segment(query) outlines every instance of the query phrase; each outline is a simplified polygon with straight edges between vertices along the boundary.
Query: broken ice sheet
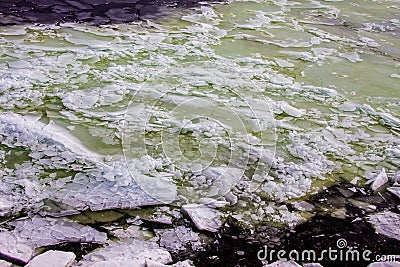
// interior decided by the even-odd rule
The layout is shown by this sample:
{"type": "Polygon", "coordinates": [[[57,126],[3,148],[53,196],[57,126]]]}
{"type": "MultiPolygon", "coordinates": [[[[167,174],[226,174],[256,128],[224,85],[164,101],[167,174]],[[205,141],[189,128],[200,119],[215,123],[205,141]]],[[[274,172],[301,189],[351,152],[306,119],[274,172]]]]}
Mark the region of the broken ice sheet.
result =
{"type": "Polygon", "coordinates": [[[96,263],[99,266],[114,264],[114,266],[145,266],[146,260],[152,260],[159,263],[168,264],[173,261],[169,252],[159,246],[157,243],[149,241],[143,241],[132,239],[119,242],[111,242],[105,247],[94,251],[84,256],[82,260],[76,266],[82,267],[91,266],[96,263]]]}
{"type": "Polygon", "coordinates": [[[388,178],[385,169],[383,168],[373,179],[373,181],[371,185],[371,189],[374,191],[376,191],[388,182],[388,178]]]}
{"type": "Polygon", "coordinates": [[[144,221],[161,225],[172,225],[173,221],[174,220],[178,219],[182,216],[181,215],[178,209],[166,206],[162,206],[158,207],[144,207],[139,209],[129,210],[125,210],[124,212],[130,216],[135,216],[133,217],[139,218],[144,221]]]}
{"type": "Polygon", "coordinates": [[[164,229],[156,230],[156,234],[159,238],[160,247],[161,246],[167,249],[168,251],[176,253],[181,253],[188,250],[191,251],[199,251],[203,249],[205,245],[205,243],[202,237],[191,229],[184,226],[178,226],[173,229],[164,229]]]}
{"type": "Polygon", "coordinates": [[[187,204],[182,207],[182,209],[191,219],[197,228],[201,230],[212,232],[217,232],[222,225],[222,216],[223,214],[219,211],[215,209],[209,207],[205,205],[191,204],[187,204]]]}
{"type": "Polygon", "coordinates": [[[111,232],[113,235],[121,240],[123,239],[127,239],[134,238],[140,240],[145,241],[149,240],[154,237],[154,233],[151,231],[137,225],[131,225],[125,228],[121,228],[115,227],[115,229],[112,229],[111,232]]]}
{"type": "Polygon", "coordinates": [[[23,262],[27,262],[33,257],[34,253],[34,249],[24,238],[16,236],[12,233],[4,229],[0,229],[0,254],[5,255],[11,258],[16,259],[23,262]]]}
{"type": "Polygon", "coordinates": [[[38,215],[27,219],[19,219],[7,223],[15,228],[10,233],[13,237],[23,241],[35,247],[49,246],[65,242],[83,242],[104,243],[108,239],[106,234],[98,231],[91,227],[82,225],[80,224],[64,218],[44,218],[38,215]]]}
{"type": "Polygon", "coordinates": [[[386,211],[371,215],[370,215],[368,219],[369,221],[375,229],[376,233],[381,234],[394,239],[400,240],[400,214],[395,213],[390,211],[386,211]]]}
{"type": "Polygon", "coordinates": [[[22,116],[10,113],[0,113],[0,129],[1,143],[9,147],[24,147],[30,149],[34,153],[39,153],[41,157],[45,157],[46,153],[51,153],[54,162],[57,156],[62,163],[62,159],[69,163],[74,161],[91,162],[95,162],[101,160],[101,156],[84,147],[78,139],[70,134],[66,130],[52,122],[45,124],[32,117],[26,116],[22,116]]]}
{"type": "MultiPolygon", "coordinates": [[[[379,49],[376,39],[384,49],[385,43],[397,43],[396,39],[390,40],[387,36],[397,33],[398,21],[392,18],[390,28],[384,23],[371,22],[371,17],[352,12],[361,7],[351,6],[347,1],[298,3],[283,1],[252,2],[251,7],[240,1],[221,6],[215,5],[187,10],[183,16],[178,15],[166,24],[150,22],[136,25],[116,25],[100,27],[73,24],[52,26],[26,26],[1,29],[0,105],[1,109],[14,109],[42,113],[43,96],[57,97],[63,105],[61,116],[78,127],[82,126],[90,129],[90,133],[104,137],[105,142],[113,143],[115,139],[107,138],[121,126],[117,123],[123,116],[106,114],[112,108],[123,114],[126,107],[123,100],[130,97],[129,91],[138,92],[138,83],[156,97],[173,87],[188,98],[196,94],[208,99],[218,99],[240,106],[237,95],[226,93],[228,88],[235,90],[238,94],[261,100],[268,96],[271,105],[277,106],[287,100],[279,112],[292,120],[281,121],[280,133],[282,142],[278,144],[277,152],[288,150],[272,169],[278,174],[273,178],[261,175],[260,181],[266,194],[276,202],[305,196],[310,189],[310,184],[342,169],[341,162],[355,162],[358,167],[351,170],[350,178],[372,164],[374,168],[382,163],[389,173],[399,164],[389,165],[398,152],[386,150],[388,158],[380,150],[392,144],[395,134],[380,137],[359,131],[378,121],[390,130],[398,129],[396,106],[399,100],[393,94],[393,109],[383,111],[378,109],[388,105],[371,100],[371,107],[384,114],[373,113],[369,121],[358,111],[363,102],[362,94],[375,93],[377,83],[381,95],[392,95],[396,84],[394,64],[388,56],[376,57],[389,72],[383,68],[378,72],[364,67],[377,62],[370,56],[376,53],[392,54],[399,49],[365,50],[365,45],[379,49]],[[347,85],[340,82],[351,74],[349,86],[354,92],[342,91],[347,85]],[[332,81],[319,66],[325,66],[327,73],[339,73],[332,81]],[[377,35],[368,35],[371,39],[357,35],[377,30],[377,35]],[[336,61],[338,69],[352,69],[342,75],[334,68],[336,61]],[[311,119],[322,127],[312,130],[311,119]],[[335,27],[345,22],[351,27],[335,27]],[[382,74],[371,79],[372,72],[382,74]],[[349,129],[337,135],[338,129],[349,129]],[[246,25],[246,30],[241,29],[236,25],[246,25]],[[100,119],[102,128],[95,129],[100,119]],[[315,77],[309,73],[307,68],[316,73],[315,77]],[[196,62],[182,64],[195,58],[196,62]],[[368,77],[368,79],[352,79],[355,77],[368,77]],[[158,73],[163,67],[170,70],[158,73]],[[182,88],[176,85],[191,84],[182,88]],[[344,111],[347,119],[341,119],[344,111]],[[202,65],[198,59],[208,63],[202,65]]],[[[93,208],[97,210],[118,207],[131,207],[159,203],[143,194],[133,182],[135,178],[119,171],[120,166],[111,162],[112,167],[103,174],[88,170],[86,163],[78,164],[78,150],[60,146],[50,147],[23,139],[17,144],[31,149],[32,163],[18,165],[18,171],[3,170],[0,196],[5,200],[0,203],[1,214],[7,213],[12,205],[15,211],[32,206],[38,207],[44,196],[68,203],[77,209],[93,208]],[[43,168],[80,169],[79,174],[68,180],[50,183],[47,188],[36,178],[44,175],[43,168]]],[[[386,22],[395,15],[395,9],[387,8],[389,3],[371,1],[362,5],[386,22]]],[[[155,194],[151,187],[155,184],[159,190],[165,185],[174,193],[172,182],[167,178],[160,183],[156,175],[142,179],[142,184],[148,185],[147,193],[155,194]]],[[[204,187],[209,199],[224,195],[219,193],[234,184],[223,183],[204,187]]],[[[222,131],[203,131],[223,141],[222,131]]],[[[200,174],[190,181],[201,184],[208,179],[200,174]]],[[[15,134],[10,131],[5,143],[12,147],[15,134]]],[[[226,198],[231,204],[242,203],[234,194],[226,198]]],[[[247,113],[238,107],[235,112],[246,117],[247,113]]],[[[215,206],[224,205],[224,201],[214,200],[215,206]]],[[[95,164],[92,169],[106,169],[95,164]]],[[[254,127],[257,134],[263,129],[254,127]]],[[[36,134],[28,138],[39,139],[36,134]]],[[[174,171],[164,171],[170,176],[174,171]]]]}
{"type": "Polygon", "coordinates": [[[81,173],[76,174],[73,182],[58,190],[54,190],[51,194],[52,199],[75,208],[79,210],[83,210],[89,207],[93,211],[108,209],[128,209],[151,205],[168,204],[175,200],[177,195],[176,186],[168,180],[161,177],[151,177],[138,172],[132,174],[124,162],[115,161],[108,164],[110,165],[98,165],[98,169],[88,170],[87,174],[81,173]]]}
{"type": "Polygon", "coordinates": [[[51,266],[68,267],[70,267],[75,259],[76,255],[72,252],[58,251],[54,250],[50,250],[38,255],[29,262],[26,266],[27,267],[51,266]]]}

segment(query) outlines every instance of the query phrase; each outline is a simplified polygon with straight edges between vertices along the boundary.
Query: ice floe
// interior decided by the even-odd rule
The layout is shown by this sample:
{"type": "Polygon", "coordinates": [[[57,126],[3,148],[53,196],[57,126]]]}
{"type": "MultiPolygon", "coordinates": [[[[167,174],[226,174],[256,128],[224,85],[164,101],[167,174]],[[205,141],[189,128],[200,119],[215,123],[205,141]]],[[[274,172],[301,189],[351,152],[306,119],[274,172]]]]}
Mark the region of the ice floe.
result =
{"type": "Polygon", "coordinates": [[[190,204],[182,206],[182,209],[191,219],[198,229],[201,230],[213,232],[217,232],[221,226],[223,222],[222,221],[222,213],[217,210],[208,207],[204,205],[190,204]]]}
{"type": "Polygon", "coordinates": [[[34,258],[26,265],[24,266],[31,267],[51,266],[58,267],[70,267],[75,259],[75,254],[71,252],[57,251],[53,250],[49,250],[39,255],[34,258]]]}
{"type": "Polygon", "coordinates": [[[369,216],[369,221],[375,229],[376,233],[381,234],[394,239],[400,240],[400,215],[396,213],[389,211],[385,211],[380,213],[374,214],[369,216]]]}
{"type": "Polygon", "coordinates": [[[76,265],[79,266],[119,266],[146,266],[146,261],[151,260],[163,264],[168,264],[173,262],[169,252],[161,248],[155,242],[146,242],[138,240],[130,240],[123,242],[112,242],[104,248],[99,249],[88,254],[76,265]]]}

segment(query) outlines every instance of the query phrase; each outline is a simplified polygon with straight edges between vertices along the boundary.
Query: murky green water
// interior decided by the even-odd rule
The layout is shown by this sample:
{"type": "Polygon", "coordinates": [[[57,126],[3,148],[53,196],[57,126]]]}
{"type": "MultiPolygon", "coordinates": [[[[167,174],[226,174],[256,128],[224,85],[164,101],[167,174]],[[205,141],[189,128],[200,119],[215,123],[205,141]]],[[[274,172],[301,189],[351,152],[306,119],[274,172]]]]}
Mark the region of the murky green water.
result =
{"type": "Polygon", "coordinates": [[[0,208],[6,214],[17,214],[22,208],[35,210],[43,206],[42,200],[46,199],[65,204],[70,210],[136,207],[129,194],[130,186],[137,184],[156,200],[180,206],[187,203],[207,203],[244,217],[248,221],[273,221],[289,223],[299,219],[300,214],[277,208],[284,202],[303,198],[324,186],[343,179],[362,185],[385,167],[390,179],[400,169],[400,3],[396,1],[283,1],[238,1],[187,10],[178,10],[152,22],[126,25],[94,26],[69,24],[58,26],[9,26],[0,28],[0,99],[2,188],[0,192],[5,199],[0,208]],[[103,199],[111,205],[99,206],[94,199],[103,199]]]}

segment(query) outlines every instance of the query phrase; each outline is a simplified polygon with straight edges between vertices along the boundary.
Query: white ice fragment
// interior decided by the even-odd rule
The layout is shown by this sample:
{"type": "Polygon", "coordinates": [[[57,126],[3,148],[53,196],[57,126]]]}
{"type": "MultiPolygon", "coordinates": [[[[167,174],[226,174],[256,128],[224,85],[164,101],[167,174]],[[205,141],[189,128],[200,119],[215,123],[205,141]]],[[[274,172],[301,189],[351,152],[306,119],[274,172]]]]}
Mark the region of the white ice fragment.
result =
{"type": "Polygon", "coordinates": [[[275,58],[275,62],[279,65],[277,66],[284,68],[293,67],[296,66],[292,63],[286,60],[279,58],[275,58]]]}
{"type": "Polygon", "coordinates": [[[356,185],[361,178],[362,177],[356,177],[350,181],[350,183],[356,185]]]}
{"type": "Polygon", "coordinates": [[[14,205],[11,201],[8,200],[3,197],[1,198],[0,199],[0,216],[3,216],[8,213],[8,211],[12,209],[14,205]]]}
{"type": "Polygon", "coordinates": [[[216,210],[204,205],[192,204],[188,204],[183,206],[182,205],[182,210],[189,216],[198,229],[211,232],[217,232],[222,224],[221,217],[222,213],[216,210]]]}
{"type": "Polygon", "coordinates": [[[396,261],[387,261],[385,262],[374,262],[368,265],[367,267],[400,267],[400,262],[396,261]]]}
{"type": "Polygon", "coordinates": [[[252,29],[257,28],[270,24],[271,20],[270,18],[266,17],[262,11],[254,11],[255,15],[256,15],[255,18],[250,18],[252,19],[247,20],[247,24],[237,25],[238,27],[252,29]]]}
{"type": "Polygon", "coordinates": [[[156,262],[154,261],[149,259],[146,259],[145,264],[146,267],[167,267],[169,266],[158,262],[156,262]]]}
{"type": "Polygon", "coordinates": [[[344,58],[350,61],[351,62],[355,63],[357,62],[361,62],[362,60],[359,55],[358,53],[354,52],[346,52],[344,53],[340,53],[339,55],[344,58]]]}
{"type": "Polygon", "coordinates": [[[12,267],[12,263],[1,260],[0,261],[0,267],[12,267]]]}
{"type": "Polygon", "coordinates": [[[295,208],[301,211],[310,211],[314,210],[315,206],[308,202],[304,201],[299,201],[301,202],[295,202],[293,205],[295,208]]]}
{"type": "Polygon", "coordinates": [[[188,249],[195,251],[199,251],[204,245],[198,233],[195,232],[190,228],[183,226],[178,226],[172,229],[158,230],[157,229],[156,234],[159,238],[159,242],[161,246],[165,248],[169,251],[171,251],[175,253],[184,251],[188,249]]]}
{"type": "Polygon", "coordinates": [[[39,216],[28,219],[12,221],[8,223],[16,228],[11,232],[15,237],[22,240],[26,239],[26,243],[37,247],[54,245],[65,242],[87,242],[104,243],[107,239],[107,234],[98,231],[91,227],[82,225],[64,218],[43,218],[39,216]]]}
{"type": "Polygon", "coordinates": [[[191,171],[195,174],[200,174],[203,168],[202,164],[200,164],[196,163],[198,164],[193,164],[191,167],[191,171]]]}
{"type": "Polygon", "coordinates": [[[53,140],[57,140],[60,142],[67,148],[72,152],[87,157],[96,161],[100,161],[103,157],[98,154],[93,152],[86,148],[80,141],[80,140],[75,137],[68,132],[68,131],[51,121],[50,123],[46,125],[43,129],[53,140]]]}
{"type": "Polygon", "coordinates": [[[51,149],[51,145],[61,146],[60,150],[62,149],[72,153],[73,157],[79,156],[83,158],[89,158],[92,160],[99,161],[101,160],[101,156],[91,151],[84,146],[82,144],[77,138],[71,135],[68,131],[52,122],[47,125],[29,116],[24,116],[8,113],[0,113],[0,136],[3,135],[7,137],[7,140],[2,140],[3,144],[10,146],[18,146],[37,147],[39,143],[46,143],[47,149],[51,149]],[[13,140],[14,143],[8,142],[8,139],[13,140]]]}
{"type": "Polygon", "coordinates": [[[203,170],[202,174],[206,177],[207,182],[210,183],[209,191],[207,195],[210,197],[222,196],[229,192],[235,185],[239,182],[243,175],[243,170],[239,168],[228,167],[224,167],[208,167],[207,169],[203,170]]]}
{"type": "Polygon", "coordinates": [[[34,248],[32,247],[21,239],[15,236],[12,232],[4,231],[0,231],[0,254],[5,255],[10,258],[16,259],[16,260],[24,262],[28,262],[32,257],[34,253],[34,248]]]}
{"type": "Polygon", "coordinates": [[[10,68],[25,69],[31,68],[32,66],[30,62],[22,60],[17,60],[19,61],[14,61],[8,62],[8,64],[10,68]]]}
{"type": "Polygon", "coordinates": [[[399,24],[400,22],[400,20],[398,19],[391,19],[388,21],[394,24],[399,24]]]}
{"type": "Polygon", "coordinates": [[[29,267],[41,267],[45,266],[52,267],[67,267],[71,266],[76,257],[74,253],[61,251],[49,250],[35,257],[26,265],[24,266],[29,267]]]}
{"type": "Polygon", "coordinates": [[[360,37],[359,40],[367,45],[367,46],[372,47],[379,47],[380,45],[379,43],[372,39],[367,37],[360,37]]]}
{"type": "Polygon", "coordinates": [[[103,248],[94,251],[84,256],[83,260],[80,261],[77,266],[81,267],[120,266],[145,266],[147,260],[151,260],[163,264],[169,264],[173,261],[169,252],[159,247],[158,243],[147,241],[142,241],[134,239],[128,239],[121,242],[109,242],[109,245],[103,248]]]}
{"type": "Polygon", "coordinates": [[[388,182],[388,177],[387,177],[385,169],[383,168],[379,174],[375,176],[373,182],[371,186],[371,189],[374,191],[378,190],[378,189],[388,182]]]}
{"type": "Polygon", "coordinates": [[[279,260],[279,261],[274,262],[270,264],[265,265],[265,267],[301,267],[301,265],[300,265],[294,261],[290,260],[290,261],[283,260],[279,260]]]}
{"type": "Polygon", "coordinates": [[[347,101],[338,106],[338,109],[342,111],[351,112],[349,111],[354,111],[356,110],[356,106],[352,103],[349,101],[347,101]]]}
{"type": "Polygon", "coordinates": [[[281,108],[287,115],[298,118],[303,116],[305,114],[304,110],[296,109],[298,108],[293,107],[287,103],[285,102],[281,102],[281,108]]]}
{"type": "Polygon", "coordinates": [[[228,192],[224,197],[228,202],[229,200],[230,205],[235,205],[237,203],[238,199],[238,197],[231,192],[228,192]]]}
{"type": "Polygon", "coordinates": [[[400,240],[400,214],[395,213],[390,211],[386,211],[375,214],[369,216],[369,221],[375,229],[376,233],[381,234],[394,239],[400,240]]]}
{"type": "Polygon", "coordinates": [[[195,267],[195,266],[191,260],[183,260],[185,261],[180,261],[172,265],[174,267],[195,267]]]}
{"type": "Polygon", "coordinates": [[[274,84],[281,85],[289,85],[293,83],[293,78],[287,77],[281,74],[277,74],[270,77],[270,82],[274,84]]]}

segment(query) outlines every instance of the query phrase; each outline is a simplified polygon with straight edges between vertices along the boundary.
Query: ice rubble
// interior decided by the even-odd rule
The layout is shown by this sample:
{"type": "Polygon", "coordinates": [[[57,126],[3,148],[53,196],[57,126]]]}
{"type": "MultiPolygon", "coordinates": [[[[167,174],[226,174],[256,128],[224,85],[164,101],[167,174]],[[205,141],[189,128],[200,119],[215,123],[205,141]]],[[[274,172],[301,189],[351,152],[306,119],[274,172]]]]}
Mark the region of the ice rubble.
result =
{"type": "MultiPolygon", "coordinates": [[[[23,163],[14,173],[20,180],[12,181],[12,172],[2,178],[10,181],[4,185],[1,190],[4,195],[0,212],[5,213],[13,208],[11,204],[19,198],[11,192],[16,185],[23,185],[22,199],[26,199],[25,204],[34,205],[40,203],[43,199],[48,198],[79,210],[90,208],[94,210],[117,208],[134,208],[145,205],[152,205],[169,203],[176,198],[176,188],[171,182],[159,177],[150,177],[139,172],[131,173],[125,163],[120,161],[111,162],[108,164],[104,163],[101,156],[88,150],[74,137],[65,130],[51,123],[46,125],[39,121],[13,114],[2,114],[0,128],[1,142],[8,147],[22,147],[31,151],[30,156],[34,165],[23,163]],[[48,180],[40,180],[40,176],[44,175],[43,170],[57,169],[72,170],[77,172],[74,177],[70,176],[53,181],[51,174],[48,180]],[[44,184],[49,181],[50,187],[44,184]]],[[[21,205],[20,209],[24,205],[21,200],[15,203],[21,205]]],[[[134,164],[131,160],[130,164],[134,164]]]]}
{"type": "Polygon", "coordinates": [[[3,257],[5,256],[14,261],[24,262],[25,263],[29,261],[33,257],[34,253],[34,248],[30,245],[24,240],[20,238],[16,238],[16,236],[9,232],[5,229],[0,229],[0,253],[3,257]]]}
{"type": "MultiPolygon", "coordinates": [[[[80,162],[91,161],[97,161],[101,160],[101,156],[85,148],[78,139],[67,132],[67,131],[51,122],[47,125],[34,118],[27,116],[22,116],[10,113],[0,113],[0,127],[1,143],[10,147],[24,147],[28,148],[32,151],[31,158],[36,158],[58,156],[59,158],[53,158],[50,165],[55,165],[52,167],[62,167],[62,163],[70,163],[76,161],[80,162]]],[[[45,164],[48,161],[41,161],[45,164]]]]}
{"type": "Polygon", "coordinates": [[[75,254],[71,252],[57,251],[53,250],[49,250],[39,255],[34,258],[26,265],[24,266],[31,267],[40,267],[44,266],[61,267],[70,267],[75,259],[75,254]]]}
{"type": "MultiPolygon", "coordinates": [[[[231,104],[235,112],[246,118],[249,113],[227,88],[254,99],[265,101],[264,94],[268,96],[274,115],[289,115],[278,122],[278,158],[271,161],[272,171],[269,175],[257,173],[253,178],[259,180],[260,185],[254,194],[265,196],[273,202],[282,202],[303,196],[313,190],[312,181],[325,178],[334,172],[343,172],[351,177],[360,172],[367,178],[378,169],[383,159],[389,172],[394,168],[390,164],[395,161],[396,154],[382,149],[382,145],[396,143],[396,138],[389,134],[370,133],[377,121],[395,131],[399,124],[395,115],[365,108],[343,97],[338,89],[298,82],[305,74],[296,71],[309,63],[322,66],[341,59],[348,64],[361,64],[364,45],[376,46],[373,41],[357,35],[348,37],[332,32],[319,25],[335,25],[341,22],[340,11],[335,7],[315,2],[307,4],[320,9],[322,16],[304,12],[300,18],[285,19],[293,4],[286,1],[275,1],[267,4],[277,11],[266,12],[256,11],[245,12],[229,21],[223,20],[224,15],[212,7],[202,7],[181,18],[186,23],[179,26],[164,26],[149,22],[148,25],[127,25],[97,28],[71,24],[60,27],[26,27],[18,32],[20,40],[14,41],[3,35],[5,43],[15,45],[3,48],[7,63],[0,74],[2,95],[0,99],[1,108],[26,107],[30,102],[20,96],[28,94],[34,103],[43,103],[43,95],[59,98],[64,106],[60,116],[70,122],[91,125],[90,133],[103,138],[104,143],[117,145],[127,100],[138,90],[138,83],[155,99],[171,88],[187,97],[195,95],[210,99],[218,99],[231,104]],[[252,53],[232,59],[220,52],[218,45],[228,40],[234,42],[243,41],[250,49],[252,42],[260,42],[274,50],[275,45],[290,64],[281,60],[275,60],[285,71],[279,68],[262,53],[252,53]],[[41,35],[68,44],[64,47],[56,47],[49,43],[33,43],[41,35]],[[186,61],[193,56],[200,62],[181,65],[182,59],[186,61]],[[247,25],[246,34],[238,33],[238,25],[247,25]],[[284,41],[279,30],[292,33],[284,41]],[[170,84],[159,84],[161,80],[175,80],[170,84]],[[22,61],[9,60],[8,55],[13,55],[22,61]],[[372,117],[363,116],[362,109],[372,117]],[[85,85],[95,82],[93,87],[85,85]]],[[[0,190],[3,199],[0,205],[0,213],[5,215],[13,204],[21,208],[28,203],[40,203],[45,197],[64,203],[75,209],[87,209],[130,208],[142,205],[169,203],[176,198],[175,182],[188,181],[192,186],[183,197],[190,195],[196,186],[204,184],[204,190],[208,195],[197,202],[213,202],[215,206],[245,205],[237,192],[223,194],[236,183],[225,183],[224,179],[210,187],[206,176],[199,173],[196,165],[188,173],[180,173],[155,156],[162,166],[159,170],[136,170],[146,159],[136,158],[124,165],[117,159],[103,164],[94,152],[88,151],[54,124],[47,125],[16,115],[2,115],[1,130],[13,138],[1,137],[6,146],[18,146],[31,150],[32,163],[19,164],[18,170],[5,170],[4,184],[0,190]],[[49,175],[45,171],[56,168],[79,169],[79,173],[63,178],[47,177],[46,185],[34,177],[49,175]],[[166,196],[156,192],[163,187],[168,187],[166,196]],[[15,123],[19,124],[18,135],[12,128],[15,123]],[[14,143],[13,137],[21,138],[20,142],[14,143]],[[31,131],[38,132],[27,139],[31,131]],[[15,192],[20,185],[24,190],[15,192]],[[27,125],[30,120],[35,126],[27,125]]],[[[250,157],[248,171],[262,159],[255,143],[237,144],[250,157]]],[[[214,127],[205,130],[200,128],[210,124],[187,128],[194,131],[224,140],[223,131],[214,127]]],[[[172,132],[182,126],[179,115],[164,121],[172,132]]],[[[250,128],[256,135],[268,128],[268,124],[256,123],[250,128]]],[[[260,212],[276,210],[279,205],[265,204],[260,212]]],[[[276,215],[278,221],[290,213],[283,208],[276,215]]],[[[177,104],[180,100],[177,96],[165,100],[167,104],[177,104]]],[[[158,122],[169,113],[156,113],[158,122]]],[[[242,165],[243,157],[238,157],[235,162],[242,165]]],[[[183,203],[190,203],[191,199],[180,198],[183,203]]],[[[150,125],[147,129],[154,131],[158,126],[150,125]]],[[[148,102],[143,102],[144,109],[149,108],[148,102]]],[[[243,134],[236,136],[248,140],[243,134]]]]}
{"type": "Polygon", "coordinates": [[[203,230],[213,232],[217,232],[222,224],[222,213],[216,210],[211,208],[204,205],[189,204],[182,206],[182,210],[188,215],[199,230],[203,230]]]}
{"type": "Polygon", "coordinates": [[[82,225],[64,218],[43,218],[37,215],[29,219],[16,220],[8,223],[15,228],[9,233],[18,240],[23,240],[28,244],[35,248],[37,247],[48,246],[66,242],[87,242],[102,243],[106,242],[107,238],[106,234],[98,231],[91,227],[82,225]]]}
{"type": "Polygon", "coordinates": [[[119,242],[110,242],[110,244],[104,248],[94,251],[84,256],[83,260],[80,261],[77,266],[81,267],[90,266],[94,267],[97,266],[146,266],[146,261],[151,260],[163,264],[169,264],[173,262],[169,252],[161,248],[155,242],[146,242],[132,239],[119,242]]]}
{"type": "MultiPolygon", "coordinates": [[[[8,222],[7,225],[13,227],[13,230],[0,229],[0,254],[5,255],[15,263],[25,263],[30,261],[35,254],[35,248],[54,245],[67,242],[80,242],[103,243],[107,241],[107,234],[98,231],[91,227],[82,225],[64,218],[44,218],[37,215],[31,218],[20,219],[8,222]]],[[[33,259],[29,266],[39,266],[38,261],[44,260],[43,258],[47,259],[48,254],[33,259]]],[[[67,263],[71,263],[75,257],[72,252],[72,255],[64,255],[69,257],[63,257],[67,263]]]]}
{"type": "Polygon", "coordinates": [[[171,252],[176,253],[182,252],[187,250],[194,251],[199,251],[204,249],[205,243],[203,239],[199,234],[195,232],[190,228],[183,226],[178,226],[173,229],[161,229],[156,231],[156,234],[159,238],[159,242],[160,246],[166,249],[171,252]]]}

